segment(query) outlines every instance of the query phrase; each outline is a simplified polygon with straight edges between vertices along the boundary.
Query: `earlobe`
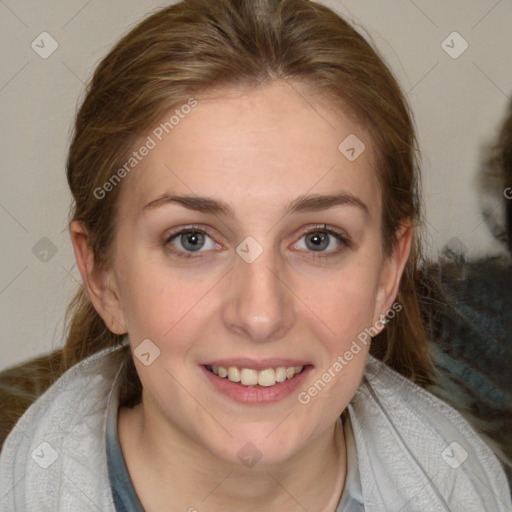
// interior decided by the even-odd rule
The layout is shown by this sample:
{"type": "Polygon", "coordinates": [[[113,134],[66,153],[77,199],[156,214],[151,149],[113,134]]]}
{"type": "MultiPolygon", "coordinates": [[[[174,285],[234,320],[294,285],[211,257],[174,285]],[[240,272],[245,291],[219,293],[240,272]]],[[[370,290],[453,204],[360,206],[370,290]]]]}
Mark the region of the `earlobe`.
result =
{"type": "Polygon", "coordinates": [[[118,288],[115,278],[110,270],[106,268],[95,260],[94,253],[92,248],[89,243],[89,233],[87,227],[81,221],[72,221],[69,226],[69,231],[78,268],[88,295],[94,307],[105,323],[109,330],[116,334],[125,334],[127,330],[118,288]]]}

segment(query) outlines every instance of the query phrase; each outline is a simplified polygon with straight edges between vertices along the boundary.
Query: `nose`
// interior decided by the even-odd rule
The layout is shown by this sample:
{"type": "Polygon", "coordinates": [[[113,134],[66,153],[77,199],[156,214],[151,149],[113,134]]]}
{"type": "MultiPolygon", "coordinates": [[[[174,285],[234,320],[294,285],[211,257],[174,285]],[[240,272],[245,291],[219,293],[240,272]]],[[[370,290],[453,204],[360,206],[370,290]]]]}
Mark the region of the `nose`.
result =
{"type": "Polygon", "coordinates": [[[261,255],[250,264],[241,257],[236,257],[229,284],[229,291],[224,297],[223,310],[222,314],[224,323],[228,329],[255,342],[266,342],[278,340],[285,336],[291,328],[295,320],[295,312],[293,299],[294,295],[285,282],[283,269],[284,265],[274,254],[272,250],[263,250],[261,255]]]}

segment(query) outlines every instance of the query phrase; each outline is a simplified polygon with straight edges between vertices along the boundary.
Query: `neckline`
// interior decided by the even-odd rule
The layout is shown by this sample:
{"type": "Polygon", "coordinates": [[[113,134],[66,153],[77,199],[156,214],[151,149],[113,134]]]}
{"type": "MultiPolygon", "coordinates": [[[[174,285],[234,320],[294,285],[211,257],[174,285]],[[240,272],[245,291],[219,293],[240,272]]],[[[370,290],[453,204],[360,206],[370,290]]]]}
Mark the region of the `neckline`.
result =
{"type": "Polygon", "coordinates": [[[339,454],[340,452],[336,468],[336,477],[334,489],[331,495],[329,502],[323,510],[326,512],[337,511],[339,504],[343,498],[343,494],[345,494],[345,483],[347,479],[349,469],[346,442],[344,431],[344,423],[347,422],[343,420],[342,415],[340,415],[335,422],[335,443],[339,454]]]}
{"type": "Polygon", "coordinates": [[[144,510],[131,480],[122,451],[119,439],[118,432],[119,396],[119,378],[120,372],[115,379],[107,408],[106,445],[107,464],[109,481],[116,512],[144,512],[144,510]]]}

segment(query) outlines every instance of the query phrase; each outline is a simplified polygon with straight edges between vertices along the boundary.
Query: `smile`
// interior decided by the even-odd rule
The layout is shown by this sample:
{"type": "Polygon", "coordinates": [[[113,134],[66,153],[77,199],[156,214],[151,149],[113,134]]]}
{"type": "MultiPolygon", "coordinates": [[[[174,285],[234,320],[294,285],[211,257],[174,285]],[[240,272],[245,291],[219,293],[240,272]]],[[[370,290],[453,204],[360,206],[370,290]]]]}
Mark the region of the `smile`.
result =
{"type": "Polygon", "coordinates": [[[281,366],[274,368],[267,368],[259,370],[248,368],[244,368],[233,366],[227,367],[206,365],[206,369],[219,377],[244,386],[254,386],[258,385],[264,387],[270,387],[283,382],[288,379],[292,379],[303,371],[304,366],[281,366]]]}

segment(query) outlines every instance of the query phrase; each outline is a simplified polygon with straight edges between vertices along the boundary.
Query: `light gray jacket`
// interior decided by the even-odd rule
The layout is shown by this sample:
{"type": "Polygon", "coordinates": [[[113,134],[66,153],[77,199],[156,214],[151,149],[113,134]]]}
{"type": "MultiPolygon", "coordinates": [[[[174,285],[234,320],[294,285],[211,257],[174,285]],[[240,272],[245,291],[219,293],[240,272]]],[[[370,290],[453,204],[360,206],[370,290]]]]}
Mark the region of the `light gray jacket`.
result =
{"type": "MultiPolygon", "coordinates": [[[[370,356],[360,387],[348,408],[356,447],[365,512],[512,512],[512,505],[508,483],[498,460],[463,418],[453,409],[370,356]]],[[[91,356],[72,368],[59,378],[25,413],[6,440],[0,456],[0,512],[115,512],[108,476],[106,453],[106,411],[118,369],[110,349],[91,356]]]]}

